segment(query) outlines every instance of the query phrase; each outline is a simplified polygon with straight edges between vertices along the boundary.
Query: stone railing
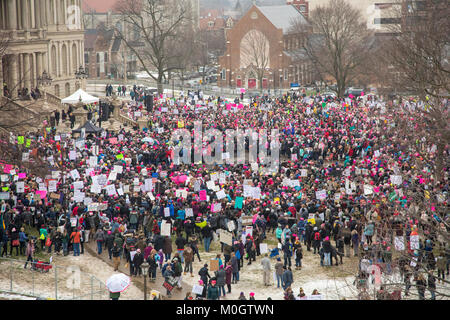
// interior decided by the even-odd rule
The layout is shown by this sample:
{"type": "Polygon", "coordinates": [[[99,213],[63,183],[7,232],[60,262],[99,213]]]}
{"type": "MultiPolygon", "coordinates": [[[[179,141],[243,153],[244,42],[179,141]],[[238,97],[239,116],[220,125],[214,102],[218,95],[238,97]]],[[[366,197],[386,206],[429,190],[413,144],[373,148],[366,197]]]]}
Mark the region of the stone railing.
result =
{"type": "Polygon", "coordinates": [[[62,103],[61,102],[61,98],[60,98],[55,95],[48,92],[46,92],[47,97],[47,101],[52,104],[56,105],[61,108],[63,108],[66,106],[62,103]]]}
{"type": "Polygon", "coordinates": [[[127,124],[127,126],[133,127],[138,125],[137,121],[134,120],[126,116],[119,112],[117,119],[120,122],[124,124],[127,124]]]}
{"type": "MultiPolygon", "coordinates": [[[[0,97],[0,104],[2,107],[2,116],[5,119],[15,119],[10,122],[18,125],[9,130],[14,131],[23,129],[23,126],[29,126],[33,127],[34,125],[41,124],[44,119],[49,120],[48,114],[43,113],[39,113],[25,106],[20,103],[6,97],[0,97]]],[[[8,123],[5,124],[8,125],[8,123]]]]}

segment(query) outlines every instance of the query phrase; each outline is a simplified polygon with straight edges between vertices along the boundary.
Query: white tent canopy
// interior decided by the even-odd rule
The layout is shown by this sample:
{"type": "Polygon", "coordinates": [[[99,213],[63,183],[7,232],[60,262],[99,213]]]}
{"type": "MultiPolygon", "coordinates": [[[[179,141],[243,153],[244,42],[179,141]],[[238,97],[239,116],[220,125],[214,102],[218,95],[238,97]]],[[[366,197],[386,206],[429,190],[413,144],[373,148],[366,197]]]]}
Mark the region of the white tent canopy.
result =
{"type": "Polygon", "coordinates": [[[71,104],[76,104],[80,102],[80,96],[81,98],[81,102],[84,104],[88,104],[92,103],[99,102],[99,98],[90,95],[81,89],[80,89],[68,97],[65,98],[61,100],[62,103],[71,104]]]}

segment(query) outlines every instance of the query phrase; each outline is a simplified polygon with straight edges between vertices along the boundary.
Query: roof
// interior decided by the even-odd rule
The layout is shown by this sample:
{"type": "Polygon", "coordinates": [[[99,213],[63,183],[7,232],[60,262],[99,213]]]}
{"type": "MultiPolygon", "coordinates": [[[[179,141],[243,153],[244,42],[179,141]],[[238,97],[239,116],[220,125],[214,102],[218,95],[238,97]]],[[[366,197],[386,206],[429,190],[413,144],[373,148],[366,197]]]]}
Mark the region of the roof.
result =
{"type": "Polygon", "coordinates": [[[89,121],[88,121],[81,127],[80,127],[77,129],[72,130],[73,133],[81,133],[82,128],[86,128],[85,129],[86,134],[95,133],[99,133],[103,131],[103,129],[98,127],[94,125],[89,121]]]}
{"type": "Polygon", "coordinates": [[[283,5],[281,6],[256,6],[267,19],[277,28],[283,30],[283,33],[287,33],[292,26],[293,21],[299,20],[301,23],[308,24],[305,18],[294,6],[290,5],[283,5]]]}

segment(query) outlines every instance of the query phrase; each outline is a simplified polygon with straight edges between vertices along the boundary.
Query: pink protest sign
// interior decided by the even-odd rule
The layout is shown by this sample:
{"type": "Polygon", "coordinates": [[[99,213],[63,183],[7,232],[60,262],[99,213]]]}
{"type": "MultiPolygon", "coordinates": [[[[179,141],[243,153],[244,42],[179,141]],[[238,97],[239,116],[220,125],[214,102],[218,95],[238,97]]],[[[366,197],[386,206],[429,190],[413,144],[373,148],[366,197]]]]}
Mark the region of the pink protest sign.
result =
{"type": "Polygon", "coordinates": [[[19,173],[18,175],[19,179],[25,179],[26,177],[26,173],[19,173]]]}
{"type": "Polygon", "coordinates": [[[109,141],[111,144],[117,144],[118,142],[117,138],[115,136],[114,138],[110,138],[109,141]]]}
{"type": "Polygon", "coordinates": [[[240,91],[240,93],[245,93],[246,89],[245,91],[245,88],[241,88],[240,91]]]}
{"type": "Polygon", "coordinates": [[[11,171],[12,167],[12,165],[6,164],[4,168],[4,173],[9,173],[11,171]]]}
{"type": "Polygon", "coordinates": [[[201,190],[199,191],[200,201],[206,201],[207,199],[207,195],[206,190],[201,190]]]}
{"type": "Polygon", "coordinates": [[[36,194],[40,195],[41,200],[45,198],[47,194],[47,191],[45,190],[39,190],[35,192],[37,193],[36,194]]]}

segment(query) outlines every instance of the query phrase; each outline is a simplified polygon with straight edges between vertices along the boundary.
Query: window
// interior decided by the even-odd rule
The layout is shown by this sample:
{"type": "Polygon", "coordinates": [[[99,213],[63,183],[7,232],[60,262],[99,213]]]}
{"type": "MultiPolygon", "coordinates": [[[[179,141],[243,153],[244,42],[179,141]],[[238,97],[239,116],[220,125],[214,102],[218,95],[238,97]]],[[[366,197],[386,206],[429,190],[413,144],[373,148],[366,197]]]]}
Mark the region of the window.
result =
{"type": "Polygon", "coordinates": [[[208,25],[211,29],[214,25],[214,21],[209,21],[208,24],[208,25]]]}
{"type": "Polygon", "coordinates": [[[374,18],[374,24],[398,24],[402,21],[401,20],[400,18],[374,18]]]}
{"type": "Polygon", "coordinates": [[[222,69],[221,74],[221,80],[226,80],[226,69],[222,69]]]}
{"type": "Polygon", "coordinates": [[[106,51],[104,54],[104,61],[107,62],[108,62],[108,54],[106,51]]]}
{"type": "Polygon", "coordinates": [[[99,63],[100,61],[100,56],[98,52],[96,55],[96,62],[99,63]]]}
{"type": "Polygon", "coordinates": [[[256,12],[252,12],[251,17],[250,15],[251,19],[256,20],[254,19],[258,19],[258,14],[256,12]]]}
{"type": "Polygon", "coordinates": [[[300,5],[299,8],[300,12],[304,13],[305,11],[306,13],[306,5],[300,5]]]}
{"type": "Polygon", "coordinates": [[[85,53],[84,56],[85,64],[88,64],[89,62],[89,53],[85,53]]]}
{"type": "Polygon", "coordinates": [[[284,80],[287,80],[288,78],[288,69],[285,69],[284,72],[284,80]]]}

